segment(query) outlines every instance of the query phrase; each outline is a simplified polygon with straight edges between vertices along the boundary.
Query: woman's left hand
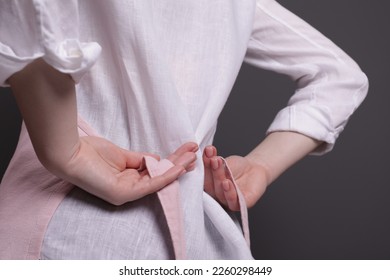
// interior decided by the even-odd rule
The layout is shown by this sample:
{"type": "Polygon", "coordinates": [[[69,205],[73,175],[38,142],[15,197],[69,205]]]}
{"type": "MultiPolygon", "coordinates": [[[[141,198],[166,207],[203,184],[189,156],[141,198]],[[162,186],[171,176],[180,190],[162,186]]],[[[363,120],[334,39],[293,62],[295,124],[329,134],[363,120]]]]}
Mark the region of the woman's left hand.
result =
{"type": "MultiPolygon", "coordinates": [[[[224,206],[233,211],[239,211],[239,207],[238,196],[233,184],[227,175],[224,162],[217,154],[217,149],[213,146],[207,146],[204,151],[203,156],[203,160],[205,168],[205,175],[204,188],[207,193],[213,197],[224,206]]],[[[267,181],[268,176],[266,168],[263,166],[253,162],[246,157],[236,156],[231,156],[226,158],[227,163],[237,184],[245,199],[248,208],[255,205],[265,191],[268,184],[267,181]]]]}

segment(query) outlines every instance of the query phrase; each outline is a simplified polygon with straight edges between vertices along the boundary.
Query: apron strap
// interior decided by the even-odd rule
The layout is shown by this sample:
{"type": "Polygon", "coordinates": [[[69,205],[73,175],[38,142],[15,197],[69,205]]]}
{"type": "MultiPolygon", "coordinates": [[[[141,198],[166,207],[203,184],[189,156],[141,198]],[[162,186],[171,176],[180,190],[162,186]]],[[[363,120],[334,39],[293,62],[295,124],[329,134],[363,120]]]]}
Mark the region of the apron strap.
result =
{"type": "Polygon", "coordinates": [[[233,175],[230,169],[227,164],[226,160],[224,158],[220,157],[224,163],[226,176],[231,180],[233,184],[238,196],[241,218],[241,223],[244,236],[245,239],[247,243],[248,247],[250,247],[250,236],[249,225],[248,212],[245,199],[237,184],[234,179],[233,175]]]}
{"type": "MultiPolygon", "coordinates": [[[[167,222],[171,237],[176,259],[181,260],[186,259],[186,249],[184,229],[184,221],[180,195],[180,186],[178,180],[176,180],[159,191],[157,193],[159,199],[167,222]]],[[[150,176],[153,177],[163,174],[169,169],[174,166],[173,163],[166,159],[159,161],[152,157],[148,156],[144,156],[144,161],[150,176]]]]}

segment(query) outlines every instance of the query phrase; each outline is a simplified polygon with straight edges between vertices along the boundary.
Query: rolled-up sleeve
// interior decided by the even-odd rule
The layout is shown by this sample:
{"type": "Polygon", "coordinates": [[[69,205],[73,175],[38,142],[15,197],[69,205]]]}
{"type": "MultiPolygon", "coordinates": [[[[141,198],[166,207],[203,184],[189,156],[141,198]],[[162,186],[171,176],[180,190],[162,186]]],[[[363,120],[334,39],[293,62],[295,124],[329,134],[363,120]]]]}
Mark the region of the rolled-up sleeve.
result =
{"type": "Polygon", "coordinates": [[[353,60],[332,42],[308,24],[284,8],[274,0],[257,0],[256,12],[252,35],[249,43],[245,61],[254,66],[284,74],[290,76],[296,84],[296,91],[290,99],[286,107],[279,112],[269,128],[268,133],[276,131],[294,131],[324,142],[313,154],[320,154],[330,151],[340,133],[344,128],[349,118],[366,96],[368,89],[368,79],[353,60]]]}
{"type": "Polygon", "coordinates": [[[95,62],[100,54],[101,49],[98,43],[94,42],[83,42],[79,36],[79,31],[78,4],[76,0],[65,1],[57,0],[4,0],[0,2],[0,86],[7,86],[6,80],[13,74],[19,71],[32,61],[38,58],[42,58],[50,65],[61,72],[70,74],[75,81],[77,83],[95,62]]]}

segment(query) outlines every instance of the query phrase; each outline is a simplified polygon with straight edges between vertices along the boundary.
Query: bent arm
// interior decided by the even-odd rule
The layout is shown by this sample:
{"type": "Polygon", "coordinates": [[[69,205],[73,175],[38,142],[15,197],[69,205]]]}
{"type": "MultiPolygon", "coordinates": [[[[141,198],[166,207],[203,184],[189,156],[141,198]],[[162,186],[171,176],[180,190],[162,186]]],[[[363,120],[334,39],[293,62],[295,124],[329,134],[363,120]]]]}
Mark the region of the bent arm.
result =
{"type": "Polygon", "coordinates": [[[296,91],[290,99],[287,106],[280,111],[268,130],[269,134],[262,143],[251,152],[247,157],[252,160],[258,162],[267,168],[269,175],[268,181],[271,182],[290,166],[309,153],[321,154],[331,150],[337,138],[345,126],[349,118],[366,96],[368,88],[367,78],[354,61],[332,42],[308,24],[290,12],[273,0],[257,0],[255,21],[252,36],[249,43],[245,61],[255,66],[287,75],[296,83],[296,91]]]}
{"type": "Polygon", "coordinates": [[[278,131],[294,131],[324,142],[313,152],[320,154],[330,151],[333,147],[337,138],[343,130],[349,118],[364,99],[368,90],[368,81],[366,76],[351,58],[331,41],[307,23],[284,8],[274,0],[257,0],[256,11],[252,35],[248,45],[245,61],[253,66],[287,75],[293,80],[296,86],[296,90],[289,100],[287,106],[279,112],[269,128],[268,133],[278,131]]]}
{"type": "MultiPolygon", "coordinates": [[[[233,173],[234,177],[245,197],[248,207],[253,206],[262,195],[267,187],[271,183],[287,169],[309,153],[316,154],[322,154],[331,150],[337,138],[344,128],[349,118],[366,96],[368,89],[368,79],[353,60],[332,42],[308,24],[284,8],[273,0],[257,0],[253,29],[245,58],[245,62],[257,67],[289,76],[296,83],[296,91],[290,99],[286,107],[279,112],[268,130],[266,138],[252,151],[245,157],[231,156],[226,159],[233,173]]],[[[234,190],[224,174],[222,162],[218,160],[215,148],[210,147],[206,150],[204,158],[206,169],[205,190],[232,210],[238,210],[237,197],[234,190]]]]}

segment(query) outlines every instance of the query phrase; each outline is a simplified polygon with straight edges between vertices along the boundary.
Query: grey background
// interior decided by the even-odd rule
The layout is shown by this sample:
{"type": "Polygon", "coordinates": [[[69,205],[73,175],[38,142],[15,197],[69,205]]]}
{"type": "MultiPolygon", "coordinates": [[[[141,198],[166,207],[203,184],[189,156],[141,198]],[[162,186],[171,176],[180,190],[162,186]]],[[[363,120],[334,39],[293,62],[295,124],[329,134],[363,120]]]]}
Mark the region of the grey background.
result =
{"type": "MultiPolygon", "coordinates": [[[[318,29],[342,48],[355,59],[370,79],[370,90],[367,98],[351,119],[332,152],[322,157],[309,156],[290,169],[268,188],[267,192],[256,206],[250,210],[251,236],[253,253],[256,259],[390,259],[390,206],[389,169],[390,153],[389,142],[390,97],[387,86],[390,43],[389,38],[390,18],[388,14],[390,5],[386,1],[340,0],[314,1],[310,0],[280,0],[279,2],[318,29]]],[[[263,139],[266,130],[276,113],[283,107],[294,90],[294,86],[288,78],[248,66],[243,65],[231,96],[221,116],[215,142],[221,154],[226,156],[233,154],[245,155],[263,139]]],[[[15,147],[21,120],[13,99],[8,89],[0,88],[0,176],[3,174],[15,147]]]]}

